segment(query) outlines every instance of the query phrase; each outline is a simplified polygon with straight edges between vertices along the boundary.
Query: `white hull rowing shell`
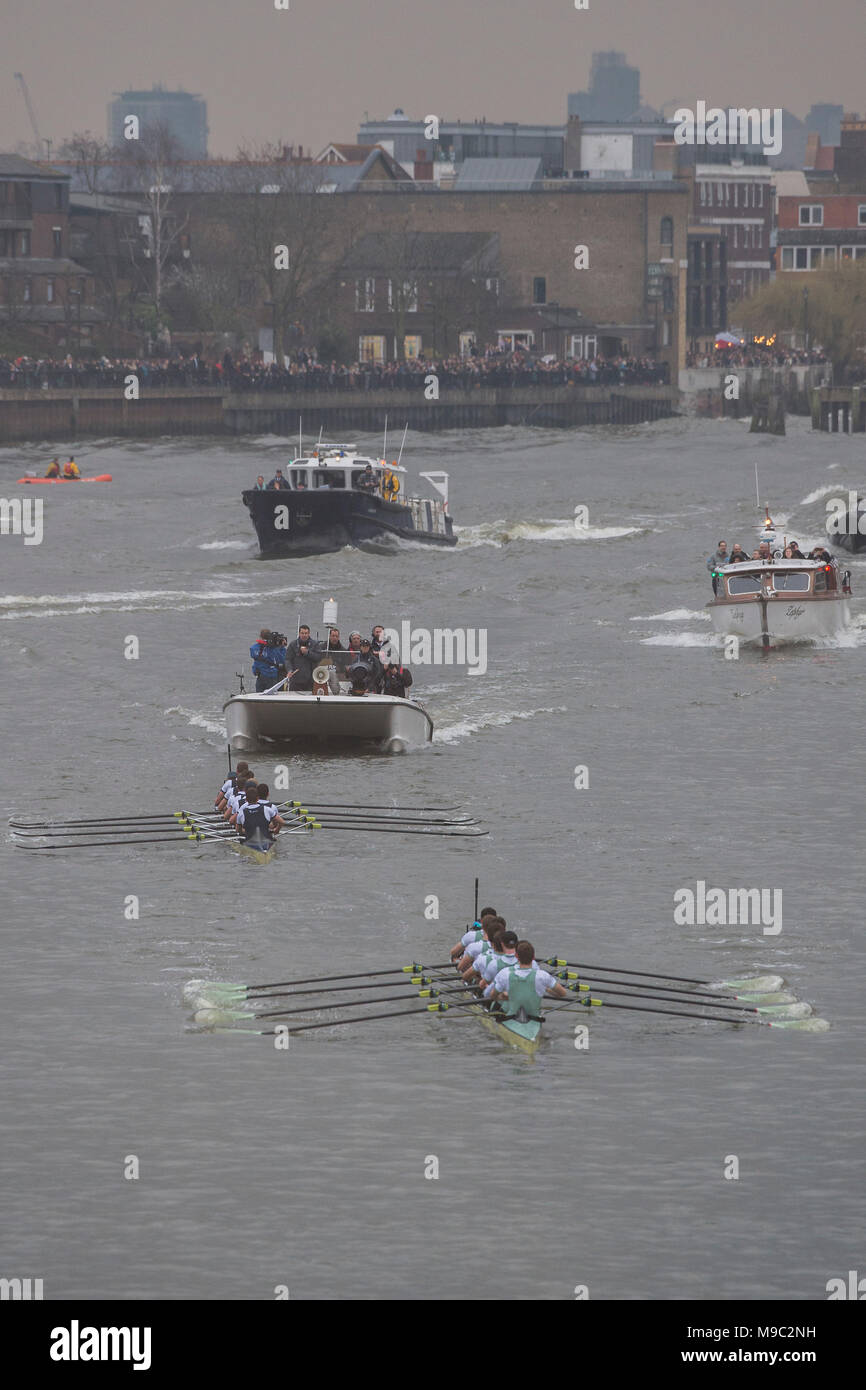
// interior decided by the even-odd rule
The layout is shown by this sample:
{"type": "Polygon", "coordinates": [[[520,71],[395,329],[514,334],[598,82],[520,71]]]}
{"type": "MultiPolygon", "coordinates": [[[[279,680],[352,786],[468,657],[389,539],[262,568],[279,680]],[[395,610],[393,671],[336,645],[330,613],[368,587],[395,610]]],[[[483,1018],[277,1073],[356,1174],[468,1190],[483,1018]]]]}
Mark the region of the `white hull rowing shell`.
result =
{"type": "Polygon", "coordinates": [[[766,604],[766,621],[762,613],[763,604],[752,594],[735,600],[717,600],[707,604],[715,632],[725,635],[732,635],[745,642],[762,642],[764,634],[764,622],[770,640],[779,644],[820,639],[835,639],[847,630],[851,620],[851,606],[847,596],[814,598],[790,594],[771,597],[766,604]]]}
{"type": "Polygon", "coordinates": [[[432,740],[433,726],[431,718],[418,702],[393,696],[370,694],[364,697],[279,692],[272,694],[245,694],[232,697],[223,707],[230,746],[235,752],[251,751],[264,742],[340,743],[345,742],[375,743],[388,752],[400,751],[432,740]]]}

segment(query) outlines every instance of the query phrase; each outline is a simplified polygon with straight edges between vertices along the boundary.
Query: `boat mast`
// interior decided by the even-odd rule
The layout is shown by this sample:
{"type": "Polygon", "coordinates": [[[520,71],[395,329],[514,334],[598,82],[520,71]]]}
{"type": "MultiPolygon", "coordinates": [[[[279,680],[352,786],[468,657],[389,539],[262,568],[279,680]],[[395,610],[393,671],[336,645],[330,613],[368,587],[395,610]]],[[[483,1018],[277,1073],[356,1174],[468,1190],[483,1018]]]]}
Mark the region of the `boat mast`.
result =
{"type": "Polygon", "coordinates": [[[388,417],[386,413],[384,426],[383,449],[382,454],[383,462],[387,460],[387,429],[388,417]]]}
{"type": "Polygon", "coordinates": [[[400,464],[408,430],[408,422],[407,420],[404,430],[397,461],[397,466],[401,465],[400,464]]]}

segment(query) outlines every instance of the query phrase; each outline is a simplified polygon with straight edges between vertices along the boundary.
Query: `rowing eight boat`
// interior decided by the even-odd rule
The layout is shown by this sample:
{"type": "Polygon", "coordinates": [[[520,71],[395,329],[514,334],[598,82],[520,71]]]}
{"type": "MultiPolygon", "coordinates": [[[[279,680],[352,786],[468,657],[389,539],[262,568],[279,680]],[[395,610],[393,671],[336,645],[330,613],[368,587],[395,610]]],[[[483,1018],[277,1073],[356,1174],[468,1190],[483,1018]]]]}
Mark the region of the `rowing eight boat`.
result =
{"type": "Polygon", "coordinates": [[[241,857],[257,864],[268,864],[275,856],[276,840],[272,838],[271,842],[257,841],[248,843],[242,840],[228,840],[230,848],[241,857]]]}
{"type": "Polygon", "coordinates": [[[517,1018],[511,1019],[502,1014],[494,1015],[479,997],[479,1003],[468,1007],[467,1012],[478,1019],[486,1029],[510,1045],[515,1047],[530,1055],[534,1055],[540,1045],[542,1033],[542,1019],[520,1022],[517,1018]]]}

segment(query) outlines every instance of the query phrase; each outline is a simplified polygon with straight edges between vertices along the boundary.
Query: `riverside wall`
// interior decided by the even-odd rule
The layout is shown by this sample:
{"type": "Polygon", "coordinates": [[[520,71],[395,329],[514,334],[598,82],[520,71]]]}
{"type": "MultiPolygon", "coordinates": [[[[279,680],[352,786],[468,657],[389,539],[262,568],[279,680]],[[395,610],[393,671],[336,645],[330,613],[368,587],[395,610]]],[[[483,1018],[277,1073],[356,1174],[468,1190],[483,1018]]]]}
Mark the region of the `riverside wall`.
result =
{"type": "Polygon", "coordinates": [[[427,401],[420,390],[231,393],[220,388],[145,388],[137,401],[125,400],[122,388],[71,388],[40,390],[0,390],[0,443],[118,436],[125,437],[297,434],[301,421],[305,435],[322,433],[331,438],[355,431],[378,433],[388,415],[392,430],[408,422],[410,429],[428,431],[519,425],[574,427],[602,424],[626,425],[664,418],[678,413],[680,394],[676,388],[655,386],[490,388],[444,391],[438,401],[427,401]]]}

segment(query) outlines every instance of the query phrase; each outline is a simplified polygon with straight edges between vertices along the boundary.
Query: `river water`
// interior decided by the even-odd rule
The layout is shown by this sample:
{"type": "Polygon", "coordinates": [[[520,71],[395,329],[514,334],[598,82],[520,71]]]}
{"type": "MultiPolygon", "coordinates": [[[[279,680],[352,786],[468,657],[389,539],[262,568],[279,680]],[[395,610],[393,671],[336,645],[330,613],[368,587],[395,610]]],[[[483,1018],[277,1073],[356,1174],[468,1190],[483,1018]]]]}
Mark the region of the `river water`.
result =
{"type": "MultiPolygon", "coordinates": [[[[416,668],[416,686],[437,725],[433,745],[402,757],[291,755],[291,793],[327,801],[461,804],[491,829],[480,841],[329,833],[287,840],[266,869],[213,846],[158,844],[28,855],[4,842],[2,1273],[44,1278],[46,1297],[268,1299],[284,1284],[294,1299],[571,1299],[582,1284],[592,1299],[824,1299],[827,1280],[862,1265],[864,1028],[858,999],[863,955],[862,699],[866,669],[866,608],[857,598],[853,630],[841,642],[725,659],[703,611],[710,589],[704,562],[720,536],[754,545],[754,462],[777,522],[804,545],[822,536],[825,498],[865,483],[860,440],[816,434],[794,420],[787,438],[750,438],[743,423],[676,420],[619,431],[502,430],[409,438],[408,469],[448,468],[460,547],[260,562],[239,491],[287,458],[287,441],[100,441],[79,448],[84,473],[113,473],[112,486],[45,488],[43,544],[0,538],[4,815],[67,817],[208,806],[226,765],[221,710],[260,626],[319,622],[324,598],[338,599],[342,632],[374,623],[487,630],[488,671],[473,676],[456,667],[416,668]],[[268,1039],[197,1030],[181,993],[189,978],[269,980],[441,961],[471,915],[476,875],[482,895],[545,954],[706,979],[775,972],[833,1026],[819,1035],[612,1010],[592,1016],[588,1049],[574,1047],[574,1014],[555,1015],[536,1059],[512,1052],[470,1018],[416,1016],[311,1032],[277,1052],[268,1039]],[[695,884],[782,890],[783,927],[678,925],[673,894],[695,884]],[[578,504],[590,510],[582,535],[571,524],[578,504]],[[575,789],[576,766],[588,768],[589,787],[575,789]]],[[[55,451],[29,445],[0,452],[4,489],[55,451]]],[[[866,592],[866,563],[853,562],[855,594],[866,592]]]]}

